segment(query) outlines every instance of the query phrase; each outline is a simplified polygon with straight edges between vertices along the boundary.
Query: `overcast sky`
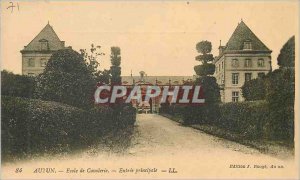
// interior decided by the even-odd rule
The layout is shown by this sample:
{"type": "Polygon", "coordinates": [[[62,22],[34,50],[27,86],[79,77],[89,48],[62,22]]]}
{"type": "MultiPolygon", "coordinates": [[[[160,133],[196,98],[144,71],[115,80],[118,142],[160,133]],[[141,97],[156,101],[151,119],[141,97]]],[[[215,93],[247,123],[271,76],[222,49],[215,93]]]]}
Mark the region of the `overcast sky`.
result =
{"type": "Polygon", "coordinates": [[[13,13],[5,8],[10,5],[9,1],[1,1],[1,69],[6,69],[15,73],[21,74],[21,55],[20,50],[34,38],[49,21],[61,40],[65,41],[67,46],[72,46],[75,51],[84,48],[89,48],[91,43],[102,46],[106,56],[102,58],[101,63],[102,68],[108,68],[110,64],[109,55],[111,46],[117,46],[121,47],[122,65],[122,75],[130,75],[131,69],[134,76],[143,70],[149,75],[194,75],[193,67],[199,63],[194,59],[197,54],[195,47],[196,43],[203,40],[212,41],[214,56],[218,54],[219,41],[222,40],[223,46],[227,42],[237,25],[242,19],[250,28],[266,45],[269,49],[273,50],[272,57],[272,66],[276,68],[278,54],[283,44],[293,35],[298,34],[298,8],[297,1],[277,1],[265,2],[255,1],[250,3],[237,1],[228,2],[222,1],[215,1],[211,2],[205,1],[170,1],[166,2],[154,1],[149,2],[121,1],[110,2],[106,1],[97,1],[85,2],[81,1],[67,2],[50,1],[38,2],[19,2],[19,12],[16,8],[13,13]]]}

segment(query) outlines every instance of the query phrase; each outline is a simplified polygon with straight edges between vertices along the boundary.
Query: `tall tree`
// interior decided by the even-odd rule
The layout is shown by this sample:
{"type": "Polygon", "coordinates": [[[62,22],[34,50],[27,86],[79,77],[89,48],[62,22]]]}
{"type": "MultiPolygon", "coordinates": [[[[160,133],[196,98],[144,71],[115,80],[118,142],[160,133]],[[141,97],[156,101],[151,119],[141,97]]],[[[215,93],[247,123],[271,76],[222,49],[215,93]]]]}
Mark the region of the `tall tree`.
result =
{"type": "Polygon", "coordinates": [[[211,42],[207,41],[202,41],[196,44],[196,49],[198,53],[202,53],[200,55],[196,56],[196,60],[201,62],[201,65],[198,65],[194,67],[194,69],[197,75],[202,76],[204,76],[213,75],[215,70],[215,65],[211,63],[213,60],[213,55],[211,54],[212,46],[211,42]]]}
{"type": "Polygon", "coordinates": [[[295,36],[292,36],[283,46],[280,51],[280,53],[277,59],[278,63],[278,64],[280,67],[281,68],[285,67],[288,68],[295,67],[295,36]]]}
{"type": "Polygon", "coordinates": [[[87,108],[92,107],[93,103],[92,99],[96,83],[91,72],[88,67],[83,58],[79,53],[71,49],[63,49],[55,52],[51,57],[48,62],[44,72],[37,77],[36,96],[44,100],[48,100],[60,102],[74,106],[82,108],[87,108]]]}
{"type": "Polygon", "coordinates": [[[272,133],[273,133],[272,137],[276,137],[280,138],[285,137],[292,141],[294,140],[294,113],[295,91],[295,39],[293,35],[283,46],[277,59],[280,68],[270,73],[268,78],[266,80],[266,99],[269,105],[270,110],[271,120],[270,127],[271,125],[273,130],[272,133]]]}
{"type": "Polygon", "coordinates": [[[121,60],[121,51],[119,47],[111,47],[111,54],[110,56],[111,60],[111,64],[112,66],[110,67],[111,77],[111,83],[114,84],[120,84],[121,82],[121,66],[120,68],[121,60]]]}
{"type": "Polygon", "coordinates": [[[88,69],[93,76],[96,81],[108,84],[109,83],[110,75],[110,70],[108,70],[104,69],[103,71],[99,69],[101,60],[101,56],[105,56],[105,52],[104,54],[101,49],[101,46],[97,45],[96,47],[94,44],[91,44],[91,46],[89,50],[85,49],[80,49],[80,52],[83,57],[88,69]]]}
{"type": "Polygon", "coordinates": [[[200,55],[196,56],[195,60],[200,61],[201,64],[194,67],[194,69],[196,73],[199,77],[197,78],[196,83],[198,83],[202,84],[206,101],[206,103],[215,103],[220,101],[220,96],[219,87],[217,83],[216,84],[216,80],[212,75],[214,74],[215,70],[215,66],[212,62],[214,58],[212,54],[211,55],[212,46],[211,42],[207,41],[202,41],[196,44],[196,49],[200,55]]]}

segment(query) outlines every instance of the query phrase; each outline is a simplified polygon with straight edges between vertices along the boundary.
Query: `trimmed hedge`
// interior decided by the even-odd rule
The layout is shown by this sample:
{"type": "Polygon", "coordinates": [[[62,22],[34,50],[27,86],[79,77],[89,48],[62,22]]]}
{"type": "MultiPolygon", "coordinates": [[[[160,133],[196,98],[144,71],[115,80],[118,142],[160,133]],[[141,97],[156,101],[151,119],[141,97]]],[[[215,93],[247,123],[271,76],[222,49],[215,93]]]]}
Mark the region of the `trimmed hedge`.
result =
{"type": "Polygon", "coordinates": [[[89,145],[97,139],[113,129],[119,128],[118,121],[129,122],[126,124],[133,124],[135,121],[135,110],[134,115],[130,114],[132,111],[130,107],[124,109],[123,117],[115,114],[112,108],[108,107],[98,106],[93,108],[88,111],[67,105],[55,102],[32,99],[11,97],[2,96],[1,104],[2,118],[2,157],[8,158],[17,155],[26,155],[36,153],[50,152],[51,153],[67,151],[73,147],[89,145]]]}
{"type": "Polygon", "coordinates": [[[219,104],[219,117],[214,123],[214,125],[218,126],[225,129],[239,134],[246,139],[269,138],[269,132],[270,112],[266,101],[257,101],[255,102],[247,102],[233,103],[219,104]]]}
{"type": "Polygon", "coordinates": [[[219,111],[218,104],[214,104],[199,106],[192,106],[186,105],[175,104],[168,106],[162,106],[160,110],[161,113],[164,113],[181,118],[186,125],[191,124],[203,124],[212,123],[212,120],[217,119],[219,114],[219,111]]]}
{"type": "Polygon", "coordinates": [[[122,126],[134,125],[134,124],[136,120],[136,109],[130,105],[127,105],[125,106],[121,109],[119,117],[120,117],[120,121],[122,126]]]}
{"type": "Polygon", "coordinates": [[[1,73],[1,95],[4,96],[24,97],[27,98],[33,98],[34,94],[35,86],[35,78],[30,76],[14,74],[5,70],[2,70],[1,73]]]}
{"type": "Polygon", "coordinates": [[[289,117],[293,115],[293,107],[288,107],[282,110],[282,114],[288,116],[282,117],[283,116],[277,117],[273,116],[274,112],[271,111],[268,102],[264,101],[245,101],[247,102],[231,103],[219,104],[215,104],[200,106],[192,106],[172,105],[165,107],[161,109],[161,113],[165,113],[182,119],[186,125],[193,124],[204,124],[209,125],[216,126],[240,135],[244,139],[264,139],[287,140],[292,143],[294,139],[294,129],[293,118],[289,117]],[[278,132],[277,124],[281,124],[281,127],[284,127],[284,132],[278,132]],[[277,122],[276,124],[273,122],[277,122]],[[276,119],[272,118],[275,117],[276,119]]]}

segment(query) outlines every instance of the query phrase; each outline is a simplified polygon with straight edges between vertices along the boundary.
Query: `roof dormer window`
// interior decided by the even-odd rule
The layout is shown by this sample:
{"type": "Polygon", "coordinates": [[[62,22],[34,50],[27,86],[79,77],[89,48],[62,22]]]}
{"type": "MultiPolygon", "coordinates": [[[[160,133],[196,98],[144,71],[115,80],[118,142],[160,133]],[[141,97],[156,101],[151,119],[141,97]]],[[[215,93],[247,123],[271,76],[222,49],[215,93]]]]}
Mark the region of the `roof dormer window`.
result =
{"type": "Polygon", "coordinates": [[[38,42],[40,42],[41,51],[44,51],[49,50],[48,41],[46,39],[42,39],[38,42]]]}
{"type": "Polygon", "coordinates": [[[244,50],[252,50],[252,44],[250,40],[246,40],[244,43],[243,51],[244,50]]]}

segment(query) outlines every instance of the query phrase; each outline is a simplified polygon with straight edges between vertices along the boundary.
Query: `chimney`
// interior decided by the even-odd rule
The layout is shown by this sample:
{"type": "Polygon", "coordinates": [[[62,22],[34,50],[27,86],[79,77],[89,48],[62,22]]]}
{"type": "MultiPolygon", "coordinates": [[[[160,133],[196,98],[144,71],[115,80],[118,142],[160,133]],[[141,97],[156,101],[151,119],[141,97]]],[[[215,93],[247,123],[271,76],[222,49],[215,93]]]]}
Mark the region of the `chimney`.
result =
{"type": "Polygon", "coordinates": [[[220,39],[220,44],[218,50],[219,48],[219,56],[221,56],[225,48],[226,47],[221,45],[221,41],[220,39]]]}

